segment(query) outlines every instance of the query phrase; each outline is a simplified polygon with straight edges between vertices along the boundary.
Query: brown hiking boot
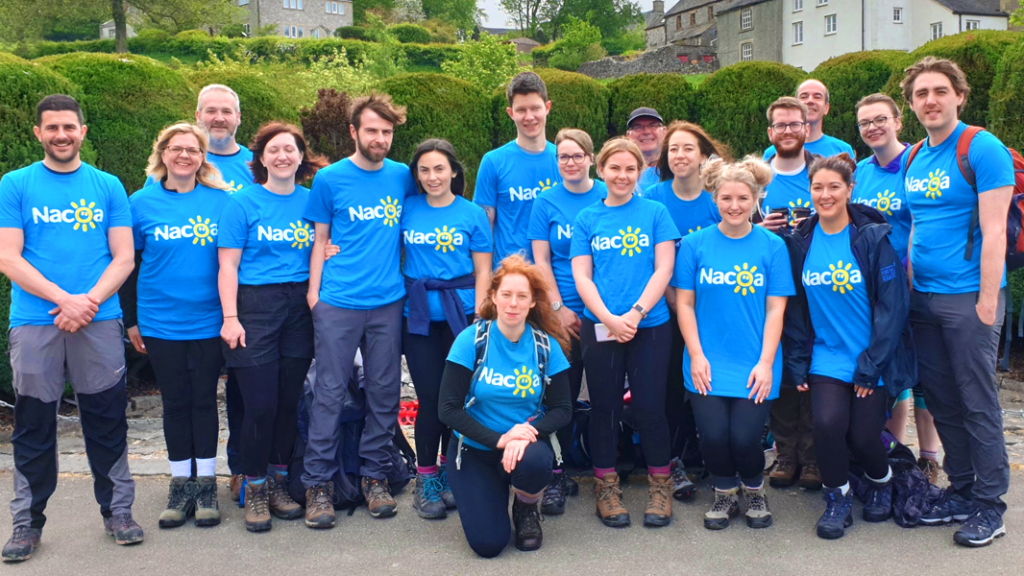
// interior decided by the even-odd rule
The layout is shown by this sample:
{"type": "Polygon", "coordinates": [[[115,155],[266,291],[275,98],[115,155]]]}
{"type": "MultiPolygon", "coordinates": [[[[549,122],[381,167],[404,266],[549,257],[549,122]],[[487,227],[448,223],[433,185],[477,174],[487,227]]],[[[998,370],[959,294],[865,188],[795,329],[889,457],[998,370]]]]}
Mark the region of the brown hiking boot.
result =
{"type": "Polygon", "coordinates": [[[782,460],[776,460],[769,476],[769,482],[772,487],[781,488],[792,486],[797,478],[798,467],[794,462],[782,460]]]}
{"type": "Polygon", "coordinates": [[[671,475],[654,474],[648,476],[649,488],[648,504],[644,515],[643,524],[647,526],[656,527],[668,526],[671,522],[672,506],[672,496],[674,485],[671,475]]]}
{"type": "Polygon", "coordinates": [[[272,520],[269,509],[268,478],[259,483],[245,483],[245,525],[247,530],[251,532],[258,532],[270,530],[272,526],[272,520]]]}
{"type": "Polygon", "coordinates": [[[595,478],[596,490],[596,513],[605,525],[611,527],[625,527],[630,525],[630,520],[628,512],[622,503],[622,492],[619,485],[619,479],[617,473],[608,473],[601,479],[595,478]]]}
{"type": "Polygon", "coordinates": [[[233,501],[237,506],[242,507],[241,500],[241,489],[245,477],[244,474],[231,475],[229,485],[231,494],[233,501]]]}
{"type": "Polygon", "coordinates": [[[382,480],[367,477],[363,477],[361,481],[362,492],[365,499],[371,516],[375,518],[383,518],[394,516],[397,511],[397,504],[391,495],[388,484],[386,479],[382,480]]]}
{"type": "Polygon", "coordinates": [[[333,528],[335,524],[335,512],[333,504],[333,482],[329,482],[312,486],[306,490],[306,499],[305,522],[306,526],[315,529],[326,529],[333,528]]]}
{"type": "Polygon", "coordinates": [[[816,464],[806,464],[801,467],[801,472],[799,480],[799,486],[807,490],[821,490],[822,486],[822,481],[819,469],[816,464]]]}
{"type": "Polygon", "coordinates": [[[286,489],[287,477],[275,472],[273,477],[267,477],[270,512],[275,516],[282,519],[291,520],[297,519],[303,515],[302,507],[293,500],[286,489]]]}
{"type": "Polygon", "coordinates": [[[922,457],[918,459],[917,464],[918,467],[928,479],[931,484],[937,485],[940,467],[936,461],[922,457]]]}

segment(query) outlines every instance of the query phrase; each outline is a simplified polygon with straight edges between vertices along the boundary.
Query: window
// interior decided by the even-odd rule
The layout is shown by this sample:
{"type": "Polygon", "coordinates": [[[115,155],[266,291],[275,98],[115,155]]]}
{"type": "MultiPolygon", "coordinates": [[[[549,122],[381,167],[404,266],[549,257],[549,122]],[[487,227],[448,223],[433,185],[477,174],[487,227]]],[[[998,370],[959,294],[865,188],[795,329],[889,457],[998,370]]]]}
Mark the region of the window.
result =
{"type": "Polygon", "coordinates": [[[238,6],[245,6],[249,4],[249,0],[238,0],[238,6]]]}
{"type": "Polygon", "coordinates": [[[344,14],[344,3],[339,3],[339,14],[344,14]]]}
{"type": "Polygon", "coordinates": [[[695,26],[696,24],[696,12],[692,12],[690,15],[690,26],[695,26]]]}
{"type": "Polygon", "coordinates": [[[303,0],[297,0],[297,9],[302,10],[303,8],[303,0]]]}
{"type": "Polygon", "coordinates": [[[289,8],[294,9],[297,7],[297,0],[289,0],[289,8]]]}
{"type": "Polygon", "coordinates": [[[941,38],[943,35],[942,27],[942,23],[940,22],[931,24],[931,40],[935,40],[941,38]]]}
{"type": "Polygon", "coordinates": [[[710,55],[704,55],[702,60],[706,63],[709,63],[714,61],[714,56],[710,55]]]}
{"type": "Polygon", "coordinates": [[[332,2],[332,12],[336,14],[341,13],[339,10],[339,3],[335,2],[332,2]]]}
{"type": "Polygon", "coordinates": [[[298,27],[298,33],[297,37],[302,39],[303,35],[303,27],[299,26],[301,27],[298,27]]]}
{"type": "Polygon", "coordinates": [[[741,45],[741,61],[749,61],[753,59],[753,46],[751,42],[746,42],[741,45]]]}
{"type": "Polygon", "coordinates": [[[707,20],[711,22],[714,18],[713,8],[712,6],[708,6],[707,11],[707,20]]]}
{"type": "Polygon", "coordinates": [[[837,33],[837,16],[834,14],[825,16],[825,35],[829,35],[837,33]]]}
{"type": "Polygon", "coordinates": [[[313,38],[318,39],[320,38],[320,32],[319,28],[313,30],[313,38]]]}
{"type": "Polygon", "coordinates": [[[966,30],[975,30],[980,29],[980,20],[966,20],[966,30]]]}
{"type": "Polygon", "coordinates": [[[828,5],[829,0],[817,0],[817,6],[819,7],[828,5]]]}
{"type": "Polygon", "coordinates": [[[802,11],[804,2],[804,0],[793,0],[793,11],[796,12],[802,11]]]}
{"type": "Polygon", "coordinates": [[[803,43],[804,39],[803,21],[793,23],[793,45],[799,45],[803,43]]]}
{"type": "Polygon", "coordinates": [[[903,13],[903,9],[900,7],[893,7],[893,23],[903,23],[903,19],[902,17],[903,13]]]}
{"type": "Polygon", "coordinates": [[[753,28],[752,21],[752,12],[751,8],[744,8],[741,12],[741,30],[749,30],[753,28]]]}
{"type": "Polygon", "coordinates": [[[283,6],[283,8],[287,9],[289,6],[289,0],[282,0],[283,6]]]}
{"type": "Polygon", "coordinates": [[[243,27],[244,30],[247,35],[250,34],[250,25],[248,24],[244,24],[243,27]]]}
{"type": "MultiPolygon", "coordinates": [[[[284,35],[286,38],[290,37],[290,26],[286,25],[284,25],[284,35]]],[[[286,1],[288,0],[284,0],[286,1]]]]}
{"type": "Polygon", "coordinates": [[[682,20],[681,15],[677,15],[676,18],[676,28],[677,30],[682,28],[682,20]]]}
{"type": "Polygon", "coordinates": [[[330,14],[331,12],[331,3],[329,2],[325,2],[325,13],[330,14]]]}

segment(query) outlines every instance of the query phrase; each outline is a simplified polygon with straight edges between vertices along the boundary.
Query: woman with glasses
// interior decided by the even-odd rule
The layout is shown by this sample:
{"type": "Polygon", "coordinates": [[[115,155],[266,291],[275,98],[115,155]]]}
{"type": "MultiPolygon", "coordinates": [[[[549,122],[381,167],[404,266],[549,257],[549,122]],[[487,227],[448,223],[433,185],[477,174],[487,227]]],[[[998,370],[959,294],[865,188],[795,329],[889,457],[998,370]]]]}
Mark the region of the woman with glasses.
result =
{"type": "MultiPolygon", "coordinates": [[[[607,187],[603,182],[592,179],[590,173],[593,162],[593,142],[586,132],[575,129],[561,129],[556,136],[555,141],[559,171],[562,181],[543,193],[534,201],[527,237],[531,240],[536,266],[549,285],[548,296],[554,311],[571,343],[569,377],[571,401],[575,402],[580,392],[583,374],[580,339],[581,317],[584,313],[584,304],[577,291],[572,271],[570,252],[573,224],[580,211],[598,202],[607,195],[607,187]]],[[[577,495],[578,484],[563,473],[560,463],[555,462],[553,480],[545,492],[541,511],[546,515],[563,514],[567,495],[577,495]]],[[[572,440],[572,422],[558,431],[557,437],[562,450],[568,450],[572,440]]]]}

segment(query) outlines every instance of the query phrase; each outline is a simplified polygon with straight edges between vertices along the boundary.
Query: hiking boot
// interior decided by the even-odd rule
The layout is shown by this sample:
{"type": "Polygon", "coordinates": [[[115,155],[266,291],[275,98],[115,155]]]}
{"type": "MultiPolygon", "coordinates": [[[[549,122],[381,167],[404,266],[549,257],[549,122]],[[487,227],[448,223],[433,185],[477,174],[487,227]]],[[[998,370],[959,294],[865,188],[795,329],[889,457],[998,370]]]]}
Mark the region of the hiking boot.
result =
{"type": "Polygon", "coordinates": [[[272,526],[272,519],[269,508],[269,500],[268,479],[261,482],[255,482],[247,481],[244,489],[245,509],[245,528],[251,532],[260,532],[270,530],[272,526]]]}
{"type": "Polygon", "coordinates": [[[244,474],[237,474],[231,476],[229,484],[231,494],[233,502],[239,507],[244,507],[241,498],[242,487],[244,483],[245,478],[244,474]]]}
{"type": "Polygon", "coordinates": [[[769,482],[772,487],[781,488],[791,487],[796,482],[798,470],[798,466],[794,462],[782,460],[776,460],[769,476],[769,482]]]}
{"type": "Polygon", "coordinates": [[[198,527],[209,527],[218,525],[221,521],[221,516],[218,503],[216,478],[213,476],[198,477],[193,484],[195,488],[195,525],[198,527]]]}
{"type": "Polygon", "coordinates": [[[839,539],[845,534],[845,529],[853,524],[852,509],[853,504],[852,491],[848,492],[844,497],[840,488],[823,488],[823,499],[826,504],[826,509],[816,525],[816,532],[819,537],[825,539],[839,539]]]}
{"type": "Polygon", "coordinates": [[[559,515],[564,513],[566,505],[565,482],[566,477],[564,472],[553,473],[552,479],[544,493],[541,508],[542,513],[546,515],[559,515]]]}
{"type": "Polygon", "coordinates": [[[992,508],[985,506],[977,506],[974,514],[954,533],[954,543],[969,547],[981,547],[989,545],[996,538],[1005,536],[1006,532],[1001,516],[992,508]]]}
{"type": "Polygon", "coordinates": [[[513,500],[512,513],[515,530],[515,543],[517,548],[522,551],[531,551],[538,550],[542,545],[543,537],[537,503],[528,504],[522,502],[516,495],[513,500]]]}
{"type": "Polygon", "coordinates": [[[195,496],[196,484],[186,477],[172,477],[170,484],[167,507],[159,516],[158,527],[163,528],[173,528],[181,526],[194,514],[196,505],[195,496]]]}
{"type": "Polygon", "coordinates": [[[419,474],[416,480],[413,499],[413,507],[417,512],[420,518],[427,519],[443,519],[447,517],[446,507],[441,497],[443,485],[438,474],[429,475],[419,474]]]}
{"type": "Polygon", "coordinates": [[[274,475],[267,478],[268,486],[269,508],[272,515],[281,519],[288,520],[295,520],[303,515],[303,508],[292,499],[287,489],[287,476],[275,472],[274,475]]]}
{"type": "Polygon", "coordinates": [[[5,562],[21,562],[29,559],[34,551],[38,548],[41,538],[41,529],[33,528],[26,526],[15,526],[11,537],[3,547],[2,552],[2,560],[5,562]]]}
{"type": "Polygon", "coordinates": [[[757,529],[770,527],[772,524],[772,515],[766,498],[766,494],[764,484],[755,489],[751,489],[745,486],[742,487],[742,492],[744,504],[746,522],[748,527],[757,529]]]}
{"type": "Polygon", "coordinates": [[[306,499],[305,522],[307,527],[315,529],[327,529],[335,527],[335,511],[333,505],[333,482],[329,482],[312,486],[306,490],[306,499]]]}
{"type": "Polygon", "coordinates": [[[566,496],[577,496],[579,493],[579,484],[571,477],[565,474],[563,478],[563,486],[564,492],[566,496]]]}
{"type": "Polygon", "coordinates": [[[134,521],[130,512],[128,513],[114,515],[109,518],[104,518],[104,528],[107,535],[114,537],[115,541],[118,545],[129,545],[141,543],[144,539],[144,532],[140,525],[134,521]]]}
{"type": "Polygon", "coordinates": [[[959,522],[964,522],[975,513],[975,506],[973,502],[965,499],[955,492],[951,486],[943,490],[941,495],[931,508],[923,513],[919,521],[922,524],[931,526],[948,524],[954,521],[959,522]]]}
{"type": "Polygon", "coordinates": [[[696,490],[696,486],[688,476],[679,458],[674,458],[671,462],[671,474],[673,482],[673,498],[679,501],[685,501],[692,498],[696,490]]]}
{"type": "Polygon", "coordinates": [[[391,495],[388,483],[386,479],[381,480],[367,477],[363,477],[361,483],[362,492],[365,499],[371,516],[375,518],[384,518],[394,516],[397,511],[397,504],[391,495]]]}
{"type": "Polygon", "coordinates": [[[446,471],[446,465],[440,465],[438,471],[438,475],[442,485],[441,498],[447,510],[454,509],[457,507],[454,496],[448,481],[448,477],[446,471]]]}
{"type": "Polygon", "coordinates": [[[883,522],[892,517],[892,489],[891,480],[884,483],[877,483],[865,477],[864,480],[865,484],[868,488],[863,509],[863,519],[868,522],[883,522]]]}
{"type": "Polygon", "coordinates": [[[648,476],[649,487],[648,492],[648,501],[643,520],[644,526],[657,527],[668,526],[671,521],[672,511],[671,496],[673,489],[673,479],[671,475],[655,474],[648,476]]]}
{"type": "Polygon", "coordinates": [[[738,488],[733,488],[727,491],[715,490],[715,500],[712,507],[704,516],[704,528],[712,530],[720,530],[728,527],[730,519],[737,516],[740,510],[739,505],[738,488]]]}
{"type": "Polygon", "coordinates": [[[809,490],[818,490],[822,489],[822,481],[819,469],[816,464],[807,464],[801,466],[801,471],[799,479],[799,487],[809,490]]]}
{"type": "Polygon", "coordinates": [[[940,467],[937,461],[921,457],[917,461],[917,466],[924,474],[932,485],[937,485],[940,467]]]}
{"type": "Polygon", "coordinates": [[[595,477],[596,513],[604,524],[609,527],[625,527],[630,525],[630,520],[628,512],[622,503],[622,492],[619,485],[619,479],[617,473],[607,473],[603,478],[599,479],[595,477]]]}

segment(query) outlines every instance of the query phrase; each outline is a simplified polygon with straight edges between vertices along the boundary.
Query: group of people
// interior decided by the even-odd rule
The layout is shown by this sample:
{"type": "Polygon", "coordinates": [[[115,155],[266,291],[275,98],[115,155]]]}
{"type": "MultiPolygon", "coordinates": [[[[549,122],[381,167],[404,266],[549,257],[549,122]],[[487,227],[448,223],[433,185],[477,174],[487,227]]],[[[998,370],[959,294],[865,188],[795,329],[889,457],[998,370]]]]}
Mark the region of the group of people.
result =
{"type": "Polygon", "coordinates": [[[124,331],[137,352],[148,355],[161,393],[171,481],[160,528],[220,523],[216,466],[218,380],[226,367],[231,498],[244,504],[247,530],[268,531],[273,519],[303,519],[309,528],[333,528],[341,411],[350,404],[353,364],[361,357],[366,420],[358,446],[362,495],[373,518],[396,515],[388,450],[397,426],[403,353],[420,402],[415,427],[417,473],[412,505],[423,519],[440,519],[457,506],[469,547],[483,558],[497,556],[513,538],[519,550],[542,546],[541,514],[561,514],[580,486],[562,470],[562,456],[574,442],[573,413],[585,378],[590,406],[588,449],[593,463],[596,514],[607,527],[631,524],[616,469],[620,422],[627,397],[649,477],[644,526],[669,526],[673,501],[693,498],[696,488],[687,471],[706,469],[715,493],[703,526],[719,531],[742,513],[749,528],[771,527],[762,442],[767,421],[778,455],[767,482],[822,490],[826,508],[815,529],[821,538],[839,538],[852,523],[851,460],[866,487],[863,520],[880,523],[891,516],[893,475],[881,437],[887,424],[900,440],[913,393],[923,472],[936,483],[940,437],[950,486],[922,518],[924,524],[963,522],[953,540],[979,547],[1002,535],[1009,472],[994,374],[1003,303],[1006,212],[1015,178],[1008,150],[988,132],[970,133],[971,181],[961,174],[956,153],[969,86],[956,63],[928,57],[906,69],[903,96],[929,135],[918,148],[900,142],[901,107],[885,94],[869,94],[856,105],[859,133],[873,155],[856,163],[852,147],[821,132],[830,105],[826,86],[811,79],[767,109],[769,151],[738,160],[695,122],[665,122],[651,107],[630,114],[627,135],[609,140],[596,153],[590,134],[570,128],[547,141],[548,90],[536,73],[521,72],[507,84],[508,114],[517,127],[517,139],[483,156],[471,202],[454,144],[438,138],[421,142],[407,165],[386,158],[406,111],[381,93],[357,98],[349,112],[355,153],[331,165],[308,148],[300,128],[276,121],[261,126],[247,149],[234,140],[243,113],[231,88],[213,84],[200,91],[195,120],[166,127],[153,143],[145,186],[128,197],[118,179],[80,161],[79,150],[87,131],[79,105],[67,95],[46,96],[37,107],[35,132],[46,158],[0,179],[0,271],[13,280],[10,343],[15,392],[13,535],[3,549],[4,561],[26,560],[37,547],[57,478],[55,412],[66,380],[74,386],[105,530],[121,545],[142,542],[144,532],[131,516],[135,488],[127,465],[124,331]],[[298,431],[298,405],[315,357],[301,477],[288,477],[298,431]],[[294,482],[305,488],[303,506],[288,493],[294,482]]]}

